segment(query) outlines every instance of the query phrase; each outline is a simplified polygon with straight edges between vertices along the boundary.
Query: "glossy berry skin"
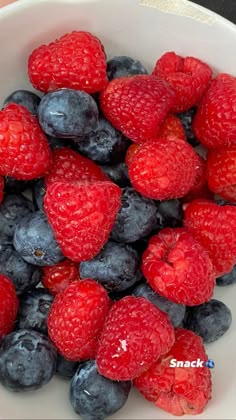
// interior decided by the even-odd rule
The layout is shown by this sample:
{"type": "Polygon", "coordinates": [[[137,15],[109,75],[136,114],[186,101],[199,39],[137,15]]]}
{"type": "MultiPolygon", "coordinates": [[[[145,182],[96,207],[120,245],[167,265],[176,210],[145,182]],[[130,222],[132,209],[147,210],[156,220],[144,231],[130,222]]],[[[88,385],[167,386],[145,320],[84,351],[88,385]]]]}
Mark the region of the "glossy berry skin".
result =
{"type": "Polygon", "coordinates": [[[111,302],[105,289],[95,281],[89,279],[76,281],[72,283],[62,292],[57,295],[52,305],[48,319],[48,332],[51,339],[60,353],[67,359],[73,361],[84,361],[95,357],[98,341],[107,315],[110,307],[111,302]]]}
{"type": "Polygon", "coordinates": [[[173,135],[186,141],[186,136],[184,127],[181,121],[177,116],[169,114],[164,121],[162,125],[158,134],[158,137],[166,137],[170,135],[173,135]]]}
{"type": "Polygon", "coordinates": [[[55,296],[58,293],[65,290],[68,285],[73,281],[77,279],[79,274],[78,265],[72,261],[65,258],[64,260],[56,264],[51,266],[47,266],[43,268],[43,273],[42,282],[45,288],[47,288],[51,294],[55,296]]]}
{"type": "Polygon", "coordinates": [[[171,301],[162,296],[158,294],[146,283],[141,283],[135,287],[132,291],[132,295],[136,297],[142,297],[147,299],[151,303],[162,311],[167,313],[174,327],[178,327],[182,322],[184,318],[186,310],[185,306],[171,301]]]}
{"type": "Polygon", "coordinates": [[[22,295],[20,299],[20,304],[19,311],[17,319],[17,329],[25,329],[34,330],[39,332],[43,334],[47,334],[47,319],[49,311],[53,301],[53,297],[48,291],[43,288],[39,287],[31,290],[22,295]]]}
{"type": "Polygon", "coordinates": [[[158,79],[152,76],[146,75],[138,75],[136,76],[124,77],[113,80],[107,86],[101,93],[100,102],[102,112],[115,128],[119,130],[126,136],[133,141],[138,143],[142,143],[157,136],[160,127],[175,101],[175,95],[165,82],[158,79]]]}
{"type": "Polygon", "coordinates": [[[216,285],[219,286],[227,286],[236,283],[236,265],[235,265],[232,270],[232,271],[222,276],[217,278],[216,281],[216,285]]]}
{"type": "Polygon", "coordinates": [[[158,59],[152,74],[166,81],[174,91],[176,95],[176,102],[173,107],[173,111],[178,113],[183,112],[198,104],[199,101],[207,88],[212,76],[212,70],[207,64],[194,57],[188,57],[184,58],[178,55],[174,52],[167,52],[158,59]]]}
{"type": "Polygon", "coordinates": [[[16,331],[4,337],[0,343],[0,383],[10,391],[18,392],[34,390],[38,389],[47,384],[52,378],[55,372],[56,366],[56,351],[53,345],[45,335],[32,330],[23,329],[23,330],[16,331]]]}
{"type": "Polygon", "coordinates": [[[72,380],[70,388],[70,400],[74,410],[82,419],[101,420],[110,416],[124,406],[128,398],[131,387],[131,382],[127,381],[123,382],[118,382],[112,381],[102,376],[98,373],[95,361],[91,360],[80,365],[72,380]]]}
{"type": "Polygon", "coordinates": [[[31,215],[34,209],[32,202],[20,194],[7,194],[3,202],[0,207],[0,226],[1,236],[6,236],[10,242],[12,242],[14,234],[16,227],[21,220],[23,218],[28,215],[31,215]]]}
{"type": "Polygon", "coordinates": [[[32,92],[27,90],[17,90],[13,92],[4,100],[4,102],[3,107],[7,106],[10,103],[15,103],[19,105],[24,106],[29,112],[35,116],[37,116],[37,112],[39,104],[41,99],[39,96],[32,92]]]}
{"type": "Polygon", "coordinates": [[[122,135],[122,133],[117,130],[104,118],[101,116],[98,122],[98,127],[88,134],[84,136],[80,139],[75,140],[75,146],[78,152],[87,157],[91,159],[95,162],[102,165],[113,163],[121,161],[129,144],[129,140],[122,135]]]}
{"type": "Polygon", "coordinates": [[[199,106],[193,122],[193,131],[195,135],[204,146],[214,149],[220,147],[233,145],[236,141],[236,122],[235,124],[236,113],[234,104],[236,100],[236,78],[227,74],[219,74],[211,83],[199,106]]]}
{"type": "Polygon", "coordinates": [[[101,166],[101,168],[111,181],[123,188],[129,186],[130,186],[130,181],[128,175],[128,170],[126,164],[123,162],[122,162],[112,165],[107,165],[101,166]]]}
{"type": "Polygon", "coordinates": [[[232,205],[227,205],[221,206],[209,200],[200,199],[202,200],[195,200],[186,207],[185,211],[184,224],[195,237],[204,247],[207,251],[210,257],[214,267],[217,278],[218,277],[231,271],[236,262],[236,234],[235,230],[236,222],[236,207],[232,205]]]}
{"type": "Polygon", "coordinates": [[[205,367],[170,367],[170,363],[171,359],[176,359],[176,361],[185,361],[187,360],[191,362],[199,359],[206,362],[208,359],[201,338],[192,332],[182,329],[176,329],[175,334],[176,340],[169,353],[164,356],[155,363],[148,371],[143,373],[140,377],[136,378],[134,382],[135,387],[140,391],[147,400],[153,402],[156,406],[174,415],[179,416],[186,414],[201,414],[211,397],[212,384],[211,381],[211,372],[209,368],[205,367]]]}
{"type": "Polygon", "coordinates": [[[173,228],[182,226],[183,217],[184,215],[181,202],[177,199],[171,199],[173,200],[161,201],[157,202],[157,214],[156,212],[157,220],[156,229],[154,230],[160,230],[167,227],[171,227],[173,228]]]}
{"type": "Polygon", "coordinates": [[[107,62],[107,73],[109,81],[113,80],[114,79],[126,76],[132,76],[140,74],[148,74],[147,70],[140,61],[127,56],[115,56],[107,62]]]}
{"type": "Polygon", "coordinates": [[[187,194],[187,195],[183,197],[182,202],[186,202],[185,203],[193,201],[195,199],[203,198],[208,199],[212,199],[213,195],[211,191],[209,190],[207,180],[207,171],[206,162],[201,156],[197,155],[197,162],[195,176],[195,181],[193,186],[187,194]]]}
{"type": "Polygon", "coordinates": [[[38,109],[38,117],[40,125],[46,134],[52,136],[62,138],[72,138],[86,135],[97,128],[98,120],[98,111],[97,104],[91,96],[84,92],[71,89],[61,89],[50,93],[43,96],[38,109]]]}
{"type": "Polygon", "coordinates": [[[168,316],[145,299],[132,296],[127,296],[122,299],[114,303],[108,315],[99,343],[96,359],[99,373],[104,376],[112,380],[124,381],[133,379],[149,368],[163,354],[169,351],[174,342],[174,330],[168,316]]]}
{"type": "Polygon", "coordinates": [[[139,256],[136,250],[129,246],[124,244],[119,244],[115,242],[108,241],[97,256],[90,260],[80,264],[80,278],[92,278],[98,282],[110,292],[121,292],[131,287],[141,279],[140,264],[139,256]]]}
{"type": "Polygon", "coordinates": [[[39,266],[46,266],[55,264],[63,260],[64,257],[58,244],[55,239],[52,228],[48,222],[45,214],[41,211],[37,211],[23,218],[17,226],[14,235],[13,244],[16,250],[26,262],[39,266]]]}
{"type": "Polygon", "coordinates": [[[208,152],[207,159],[207,177],[208,185],[211,191],[225,199],[236,202],[236,143],[234,146],[224,147],[214,150],[208,152]]]}
{"type": "Polygon", "coordinates": [[[211,299],[210,301],[196,307],[188,308],[184,322],[184,328],[191,330],[197,334],[201,337],[204,343],[209,343],[213,342],[217,340],[226,333],[226,331],[231,327],[232,317],[230,309],[222,302],[215,299],[211,299]]]}
{"type": "Polygon", "coordinates": [[[1,274],[0,275],[0,338],[9,333],[13,330],[18,310],[19,303],[14,286],[11,280],[7,277],[1,274]]]}
{"type": "Polygon", "coordinates": [[[79,364],[78,362],[68,361],[70,360],[65,359],[62,355],[58,354],[57,357],[56,373],[61,377],[67,379],[71,379],[74,375],[78,368],[79,364]]]}
{"type": "Polygon", "coordinates": [[[30,81],[35,88],[44,92],[47,92],[62,88],[70,88],[78,90],[82,90],[88,93],[99,92],[107,84],[106,65],[106,59],[104,49],[99,39],[88,32],[80,31],[74,31],[61,37],[48,45],[41,45],[32,52],[29,58],[28,65],[28,72],[30,81]]]}
{"type": "Polygon", "coordinates": [[[190,145],[186,142],[174,136],[170,136],[165,138],[147,142],[140,147],[133,157],[133,159],[128,166],[128,171],[132,186],[141,194],[148,198],[152,198],[158,200],[166,200],[183,197],[191,188],[194,185],[197,162],[196,154],[190,145]],[[188,165],[185,164],[188,160],[188,165]]]}
{"type": "Polygon", "coordinates": [[[57,241],[65,257],[69,258],[76,262],[86,261],[96,256],[107,241],[115,221],[120,205],[121,189],[111,182],[99,182],[92,184],[85,185],[81,184],[71,184],[63,182],[56,182],[49,185],[44,201],[45,212],[54,232],[57,241]]]}
{"type": "Polygon", "coordinates": [[[177,116],[181,121],[185,132],[188,143],[193,147],[195,147],[199,145],[200,143],[198,139],[195,136],[193,132],[192,125],[194,116],[195,116],[197,109],[197,107],[193,107],[182,113],[179,113],[177,116]]]}
{"type": "Polygon", "coordinates": [[[123,189],[121,199],[121,207],[117,215],[115,223],[113,229],[111,233],[111,239],[123,243],[131,243],[143,238],[151,233],[155,226],[157,221],[156,214],[156,207],[154,201],[146,198],[142,196],[133,189],[128,187],[123,189]]]}
{"type": "Polygon", "coordinates": [[[51,164],[51,152],[45,135],[40,127],[36,118],[25,108],[19,105],[13,103],[10,104],[0,112],[0,130],[1,144],[2,146],[0,152],[0,174],[9,176],[21,180],[29,180],[43,176],[49,171],[51,164]]]}
{"type": "Polygon", "coordinates": [[[173,229],[167,228],[160,231],[158,235],[152,237],[149,242],[148,247],[144,253],[142,259],[142,270],[145,277],[152,288],[161,295],[174,302],[190,306],[198,305],[207,301],[212,297],[215,281],[214,270],[208,254],[199,242],[184,228],[179,228],[173,229]]]}

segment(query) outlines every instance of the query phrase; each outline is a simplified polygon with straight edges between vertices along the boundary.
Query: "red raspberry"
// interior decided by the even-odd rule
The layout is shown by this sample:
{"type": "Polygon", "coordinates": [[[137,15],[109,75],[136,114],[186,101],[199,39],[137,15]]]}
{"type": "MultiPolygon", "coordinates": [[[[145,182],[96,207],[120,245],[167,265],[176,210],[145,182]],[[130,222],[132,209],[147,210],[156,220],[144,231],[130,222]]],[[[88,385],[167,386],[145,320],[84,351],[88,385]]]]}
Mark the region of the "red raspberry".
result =
{"type": "Polygon", "coordinates": [[[14,329],[14,323],[15,323],[19,305],[19,302],[15,290],[14,286],[10,279],[0,274],[0,338],[9,333],[14,329]]]}
{"type": "Polygon", "coordinates": [[[131,144],[127,150],[125,158],[125,162],[127,166],[129,166],[133,160],[134,157],[139,150],[142,145],[140,144],[133,143],[135,144],[131,144]]]}
{"type": "Polygon", "coordinates": [[[42,45],[34,50],[29,57],[28,66],[28,72],[30,80],[33,86],[40,91],[47,92],[62,88],[70,88],[78,90],[82,90],[88,93],[92,93],[99,92],[107,84],[106,63],[106,58],[104,49],[99,39],[88,32],[78,31],[66,34],[48,45],[42,45]]]}
{"type": "Polygon", "coordinates": [[[186,196],[185,197],[184,196],[182,201],[186,203],[186,202],[190,202],[198,198],[204,198],[211,199],[213,198],[213,194],[209,191],[208,186],[206,175],[206,162],[201,156],[197,155],[198,163],[196,169],[196,173],[195,182],[193,186],[186,196]]]}
{"type": "Polygon", "coordinates": [[[212,297],[215,281],[213,266],[207,252],[199,242],[185,228],[167,228],[160,231],[159,234],[152,237],[149,242],[148,247],[143,254],[142,261],[142,270],[145,277],[153,289],[161,295],[174,302],[190,306],[199,305],[207,301],[212,297]]]}
{"type": "Polygon", "coordinates": [[[68,286],[65,290],[57,295],[51,307],[48,318],[48,332],[51,339],[60,353],[67,359],[74,361],[84,361],[90,359],[94,359],[100,334],[106,317],[110,307],[111,303],[106,290],[94,280],[87,279],[85,280],[75,281],[68,286]]]}
{"type": "Polygon", "coordinates": [[[133,296],[127,296],[114,304],[110,311],[103,330],[99,343],[97,355],[97,364],[99,373],[108,378],[114,380],[131,380],[139,375],[146,370],[163,354],[169,351],[174,342],[174,329],[167,315],[149,302],[144,298],[136,298],[133,296]]]}
{"type": "Polygon", "coordinates": [[[202,100],[199,106],[193,122],[193,130],[195,135],[203,145],[209,148],[216,148],[236,144],[236,110],[235,106],[236,98],[236,78],[229,76],[231,75],[219,74],[216,79],[211,82],[210,86],[202,100]]]}
{"type": "Polygon", "coordinates": [[[183,112],[196,105],[203,95],[212,77],[212,70],[207,64],[194,57],[189,57],[183,58],[177,55],[173,52],[166,52],[157,62],[153,74],[154,75],[166,81],[176,93],[176,101],[172,109],[173,111],[178,113],[183,112]]]}
{"type": "Polygon", "coordinates": [[[65,147],[61,149],[55,149],[53,152],[53,161],[51,170],[49,174],[45,179],[46,184],[47,186],[54,182],[64,181],[67,182],[73,182],[77,181],[82,182],[86,182],[107,181],[108,179],[102,169],[91,160],[70,149],[65,147]]]}
{"type": "Polygon", "coordinates": [[[226,147],[214,150],[209,151],[207,157],[207,177],[209,188],[215,193],[228,200],[236,201],[236,143],[234,146],[226,147]]]}
{"type": "Polygon", "coordinates": [[[116,128],[133,141],[138,143],[142,143],[157,136],[160,127],[174,103],[175,99],[175,95],[165,82],[150,75],[136,75],[136,76],[117,78],[110,82],[101,94],[101,108],[106,117],[112,124],[116,128]]]}
{"type": "Polygon", "coordinates": [[[185,212],[185,225],[191,232],[201,243],[208,252],[216,272],[216,277],[219,277],[231,271],[236,263],[236,207],[229,205],[221,206],[209,200],[199,199],[187,205],[185,212]]]}
{"type": "Polygon", "coordinates": [[[53,266],[49,266],[43,267],[43,273],[42,282],[45,288],[49,290],[52,295],[56,295],[56,294],[65,290],[68,285],[79,277],[79,270],[78,265],[69,259],[66,259],[60,262],[53,266]]]}
{"type": "Polygon", "coordinates": [[[48,186],[44,201],[44,208],[57,240],[65,256],[76,262],[88,260],[96,256],[107,241],[121,204],[121,189],[116,185],[111,182],[99,182],[92,184],[71,184],[63,182],[55,182],[48,186]]]}
{"type": "Polygon", "coordinates": [[[165,200],[182,197],[193,187],[196,175],[197,159],[196,154],[192,147],[185,141],[174,136],[170,136],[166,138],[150,141],[141,146],[135,154],[128,167],[129,177],[134,188],[140,193],[149,198],[160,200],[165,200]]]}
{"type": "Polygon", "coordinates": [[[0,204],[3,200],[4,192],[4,178],[0,176],[0,204]]]}
{"type": "Polygon", "coordinates": [[[191,331],[176,328],[175,333],[176,340],[169,353],[153,364],[149,370],[134,380],[135,387],[142,393],[147,400],[151,401],[158,407],[174,415],[179,416],[185,414],[200,414],[204,409],[207,403],[211,398],[211,394],[212,386],[210,369],[206,367],[170,367],[171,358],[177,361],[187,361],[192,362],[198,360],[206,362],[208,359],[201,338],[191,331]]]}
{"type": "Polygon", "coordinates": [[[184,128],[180,119],[177,117],[173,115],[168,115],[162,125],[158,134],[158,137],[162,137],[164,138],[170,135],[173,135],[177,137],[186,141],[186,136],[184,128]]]}
{"type": "Polygon", "coordinates": [[[5,107],[0,113],[0,137],[1,141],[0,158],[0,174],[5,176],[6,175],[21,180],[30,180],[35,178],[42,177],[49,171],[51,164],[51,151],[46,137],[38,123],[37,119],[24,107],[13,103],[5,107]]]}

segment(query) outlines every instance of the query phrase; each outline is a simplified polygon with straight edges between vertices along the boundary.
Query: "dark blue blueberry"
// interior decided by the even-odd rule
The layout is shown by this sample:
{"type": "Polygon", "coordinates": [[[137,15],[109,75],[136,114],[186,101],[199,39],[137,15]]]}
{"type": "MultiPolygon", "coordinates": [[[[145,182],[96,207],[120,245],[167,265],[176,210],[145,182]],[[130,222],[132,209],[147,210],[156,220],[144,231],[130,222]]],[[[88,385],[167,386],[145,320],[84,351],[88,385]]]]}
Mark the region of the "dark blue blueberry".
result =
{"type": "Polygon", "coordinates": [[[32,329],[39,332],[43,334],[47,334],[47,319],[50,308],[54,299],[52,295],[45,289],[40,287],[29,291],[21,296],[19,310],[17,320],[17,329],[32,329]]]}
{"type": "Polygon", "coordinates": [[[219,198],[220,199],[216,199],[215,201],[217,205],[218,204],[220,206],[228,206],[226,205],[236,206],[236,203],[232,202],[219,198]]]}
{"type": "Polygon", "coordinates": [[[157,221],[156,212],[156,206],[154,201],[150,199],[144,197],[137,192],[132,188],[127,187],[123,189],[122,193],[121,202],[121,207],[117,215],[115,223],[113,229],[111,233],[111,239],[117,241],[117,242],[128,243],[134,242],[150,234],[156,225],[157,221]]]}
{"type": "Polygon", "coordinates": [[[21,105],[28,109],[29,112],[36,116],[39,104],[40,104],[41,98],[34,93],[30,91],[26,90],[17,90],[12,93],[5,99],[4,103],[4,107],[10,103],[15,103],[19,105],[21,105]]]}
{"type": "Polygon", "coordinates": [[[98,120],[98,108],[96,103],[92,97],[83,91],[78,91],[71,89],[62,89],[46,94],[42,99],[39,106],[38,113],[39,122],[45,133],[51,136],[61,138],[71,138],[82,137],[86,135],[97,128],[98,120]]]}
{"type": "Polygon", "coordinates": [[[36,208],[36,209],[41,210],[43,210],[44,204],[44,197],[46,193],[46,191],[45,182],[43,178],[39,178],[34,184],[33,189],[33,201],[36,208]]]}
{"type": "Polygon", "coordinates": [[[43,266],[53,265],[63,260],[64,258],[59,246],[55,239],[53,231],[49,223],[48,223],[46,215],[41,211],[37,211],[23,218],[17,226],[15,231],[13,243],[14,247],[24,260],[31,264],[43,266]]]}
{"type": "Polygon", "coordinates": [[[110,166],[108,165],[101,166],[101,168],[106,174],[113,182],[121,187],[131,186],[130,185],[130,181],[128,175],[128,170],[126,164],[123,162],[110,166]]]}
{"type": "Polygon", "coordinates": [[[9,390],[17,392],[26,391],[38,389],[49,382],[55,373],[57,353],[54,347],[47,337],[35,331],[23,329],[23,330],[16,331],[2,338],[0,342],[0,383],[9,390]]]}
{"type": "Polygon", "coordinates": [[[6,245],[2,245],[0,239],[0,273],[10,278],[14,284],[17,294],[21,294],[25,292],[35,286],[40,282],[42,275],[41,271],[39,268],[27,263],[13,247],[11,244],[6,245]]]}
{"type": "Polygon", "coordinates": [[[19,194],[18,195],[14,194],[10,195],[10,194],[5,196],[4,202],[0,205],[0,235],[4,235],[12,241],[16,227],[23,217],[32,213],[34,209],[32,202],[23,196],[19,194]]]}
{"type": "Polygon", "coordinates": [[[108,241],[98,255],[91,260],[80,263],[80,278],[89,278],[94,279],[104,286],[109,292],[120,292],[127,289],[139,281],[141,277],[140,266],[140,260],[137,251],[128,245],[120,244],[110,241],[108,241]]]}
{"type": "Polygon", "coordinates": [[[57,362],[56,369],[57,374],[64,378],[68,378],[68,379],[73,377],[79,365],[79,363],[77,362],[70,361],[64,358],[62,355],[58,354],[57,358],[57,362]]]}
{"type": "Polygon", "coordinates": [[[128,398],[131,388],[131,382],[127,381],[124,382],[120,381],[118,382],[112,381],[102,376],[98,373],[95,361],[89,361],[80,365],[71,382],[70,393],[70,401],[75,412],[80,415],[82,419],[89,420],[102,420],[112,415],[124,406],[128,398]]]}
{"type": "Polygon", "coordinates": [[[177,199],[174,199],[170,200],[158,202],[157,203],[157,222],[156,229],[158,230],[162,229],[166,227],[172,227],[170,228],[181,227],[184,213],[183,215],[182,203],[177,199]]]}
{"type": "Polygon", "coordinates": [[[7,176],[4,180],[4,191],[7,193],[15,193],[17,194],[22,192],[26,190],[27,189],[31,189],[31,188],[34,183],[34,181],[27,181],[17,180],[13,178],[7,176]]]}
{"type": "Polygon", "coordinates": [[[49,144],[52,150],[59,149],[57,148],[69,147],[73,148],[74,146],[74,142],[70,139],[62,138],[58,138],[47,135],[49,136],[47,136],[49,144]]]}
{"type": "Polygon", "coordinates": [[[116,162],[121,161],[130,143],[128,139],[124,137],[122,133],[115,129],[104,117],[100,117],[97,129],[75,142],[75,145],[78,152],[87,157],[91,159],[97,163],[102,165],[116,162]]]}
{"type": "Polygon", "coordinates": [[[236,264],[233,269],[230,273],[228,273],[216,279],[216,285],[219,286],[225,286],[229,285],[234,284],[236,283],[236,264]]]}
{"type": "Polygon", "coordinates": [[[186,308],[184,305],[179,304],[172,302],[156,293],[149,285],[145,283],[140,283],[132,292],[132,294],[137,297],[144,297],[159,309],[164,312],[167,313],[174,327],[178,327],[182,322],[185,316],[186,308]]]}
{"type": "Polygon", "coordinates": [[[177,115],[178,119],[179,117],[184,127],[188,143],[192,145],[194,147],[198,146],[200,143],[198,140],[195,136],[192,130],[192,122],[197,110],[196,106],[186,111],[177,115]]]}
{"type": "Polygon", "coordinates": [[[187,308],[186,316],[184,322],[184,328],[191,330],[197,334],[202,338],[204,343],[210,343],[215,341],[225,334],[225,333],[230,327],[232,321],[232,317],[230,309],[222,302],[215,299],[211,299],[210,301],[201,305],[187,308]]]}
{"type": "Polygon", "coordinates": [[[110,59],[107,63],[107,72],[108,78],[110,81],[114,79],[126,76],[132,76],[142,74],[148,74],[147,70],[140,61],[127,56],[117,56],[110,59]]]}

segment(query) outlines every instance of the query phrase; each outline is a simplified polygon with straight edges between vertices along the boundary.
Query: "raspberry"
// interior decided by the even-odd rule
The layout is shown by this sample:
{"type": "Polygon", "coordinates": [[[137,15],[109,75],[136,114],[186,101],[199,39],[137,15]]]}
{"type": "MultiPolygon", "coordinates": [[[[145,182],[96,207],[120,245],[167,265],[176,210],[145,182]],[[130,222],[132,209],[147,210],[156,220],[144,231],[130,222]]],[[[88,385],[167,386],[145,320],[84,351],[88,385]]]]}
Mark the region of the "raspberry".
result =
{"type": "Polygon", "coordinates": [[[149,198],[160,200],[164,200],[183,197],[192,187],[194,183],[196,174],[197,158],[196,154],[192,147],[185,141],[174,136],[170,136],[165,138],[147,142],[138,149],[134,155],[128,167],[129,176],[133,187],[140,193],[149,198]]]}
{"type": "Polygon", "coordinates": [[[116,185],[111,182],[99,182],[92,184],[71,184],[64,182],[54,182],[48,186],[44,201],[44,206],[49,222],[53,228],[56,240],[57,240],[64,255],[76,262],[88,260],[96,256],[107,241],[111,231],[121,204],[121,189],[116,185]]]}
{"type": "Polygon", "coordinates": [[[158,134],[158,137],[160,137],[164,138],[170,135],[174,135],[177,137],[186,141],[187,140],[184,128],[180,119],[177,117],[173,115],[168,115],[164,121],[162,125],[158,134]]]}
{"type": "Polygon", "coordinates": [[[106,65],[106,58],[104,49],[99,39],[88,32],[79,31],[75,31],[64,35],[48,45],[42,45],[34,50],[29,57],[28,66],[28,72],[30,81],[35,88],[41,91],[46,92],[52,91],[61,88],[71,88],[77,90],[82,90],[88,93],[93,93],[98,92],[103,89],[107,82],[106,65]]]}
{"type": "Polygon", "coordinates": [[[14,322],[15,324],[19,304],[17,296],[15,290],[14,286],[10,279],[1,274],[0,275],[0,338],[9,333],[14,329],[14,322]]]}
{"type": "Polygon", "coordinates": [[[4,178],[0,176],[0,204],[3,200],[4,192],[4,178]]]}
{"type": "Polygon", "coordinates": [[[56,295],[56,294],[65,290],[68,285],[79,277],[79,272],[78,265],[69,259],[66,259],[60,262],[55,265],[51,266],[43,267],[43,273],[42,282],[45,288],[49,290],[52,295],[56,295]]]}
{"type": "Polygon", "coordinates": [[[153,71],[153,75],[159,77],[167,82],[176,94],[176,102],[171,110],[174,112],[184,112],[198,103],[207,88],[212,76],[212,70],[207,64],[194,57],[189,57],[183,58],[172,52],[167,52],[158,60],[153,71]]]}
{"type": "Polygon", "coordinates": [[[193,186],[185,197],[184,196],[182,202],[190,202],[198,198],[204,198],[209,199],[213,198],[213,194],[209,191],[207,182],[206,173],[206,162],[201,156],[197,155],[198,163],[196,169],[196,173],[195,182],[193,186]]]}
{"type": "Polygon", "coordinates": [[[106,181],[108,180],[107,176],[103,173],[102,169],[91,160],[82,156],[78,153],[70,149],[65,147],[66,148],[56,149],[53,152],[53,161],[51,170],[48,176],[45,177],[46,184],[47,186],[54,182],[64,181],[67,182],[72,182],[76,181],[83,182],[87,182],[106,181]]]}
{"type": "Polygon", "coordinates": [[[57,295],[51,307],[48,318],[48,332],[51,339],[60,353],[68,360],[77,361],[82,361],[94,358],[100,334],[107,314],[110,307],[110,300],[105,289],[95,281],[89,279],[84,280],[75,281],[68,286],[65,290],[57,295]]]}
{"type": "Polygon", "coordinates": [[[235,107],[236,97],[236,78],[226,74],[220,74],[211,82],[210,86],[202,100],[199,106],[195,117],[193,121],[193,130],[195,135],[203,145],[209,148],[215,148],[232,145],[236,143],[236,111],[235,107]]]}
{"type": "Polygon", "coordinates": [[[134,157],[139,150],[142,145],[141,144],[133,143],[127,150],[125,158],[125,162],[128,167],[132,162],[134,157]]]}
{"type": "Polygon", "coordinates": [[[236,201],[236,143],[234,146],[226,147],[214,150],[209,151],[207,157],[207,177],[209,188],[215,193],[228,200],[236,201]]]}
{"type": "Polygon", "coordinates": [[[147,400],[151,401],[158,407],[174,415],[179,416],[185,414],[200,414],[204,409],[207,403],[211,398],[211,392],[212,386],[210,369],[206,367],[170,367],[171,358],[177,361],[188,361],[192,362],[198,359],[205,362],[208,360],[201,338],[192,332],[184,329],[176,329],[175,332],[176,341],[169,353],[156,362],[149,370],[134,380],[134,385],[144,396],[147,400]]]}
{"type": "Polygon", "coordinates": [[[124,77],[111,81],[103,91],[100,98],[101,106],[103,113],[116,129],[120,130],[123,134],[135,142],[142,143],[157,136],[160,127],[173,105],[175,100],[175,96],[173,92],[165,82],[149,75],[136,75],[138,76],[124,77]]]}
{"type": "Polygon", "coordinates": [[[152,365],[163,354],[169,351],[174,342],[174,330],[169,319],[168,315],[158,309],[144,298],[136,298],[133,296],[127,296],[114,304],[110,311],[103,330],[99,343],[96,359],[99,373],[108,378],[114,380],[130,380],[138,376],[152,365]]]}
{"type": "Polygon", "coordinates": [[[38,177],[42,177],[49,171],[51,164],[51,151],[46,137],[39,125],[37,120],[27,109],[22,106],[13,103],[6,106],[0,113],[0,136],[1,140],[0,159],[0,174],[5,175],[22,180],[30,180],[38,177]]]}
{"type": "Polygon", "coordinates": [[[199,305],[209,300],[212,296],[215,283],[215,278],[212,264],[208,254],[199,242],[184,228],[165,228],[159,232],[159,234],[152,237],[149,242],[148,247],[143,255],[142,266],[143,273],[150,285],[157,293],[174,302],[190,306],[199,305]]]}
{"type": "Polygon", "coordinates": [[[215,269],[217,278],[218,277],[231,271],[236,263],[236,232],[235,228],[236,224],[236,207],[229,205],[221,206],[209,200],[200,199],[194,201],[187,206],[185,210],[185,225],[191,232],[201,243],[208,252],[215,269]]]}

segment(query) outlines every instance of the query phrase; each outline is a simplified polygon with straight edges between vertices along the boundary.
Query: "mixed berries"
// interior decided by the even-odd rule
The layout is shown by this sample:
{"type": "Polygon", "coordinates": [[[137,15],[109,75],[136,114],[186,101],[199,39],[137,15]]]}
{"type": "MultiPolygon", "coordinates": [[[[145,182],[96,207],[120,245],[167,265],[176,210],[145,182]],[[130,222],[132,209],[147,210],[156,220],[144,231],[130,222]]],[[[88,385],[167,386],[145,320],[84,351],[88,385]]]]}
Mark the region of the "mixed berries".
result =
{"type": "Polygon", "coordinates": [[[231,310],[224,303],[213,298],[215,286],[229,286],[236,282],[236,78],[227,74],[213,75],[211,67],[196,57],[184,57],[169,51],[158,58],[151,74],[137,58],[118,56],[107,59],[104,47],[97,37],[85,31],[73,31],[46,45],[39,46],[31,53],[28,63],[29,80],[39,94],[26,90],[16,90],[4,100],[0,116],[0,383],[9,390],[17,392],[37,389],[47,384],[55,374],[70,380],[69,398],[74,411],[84,419],[104,420],[126,404],[132,385],[158,409],[177,415],[202,413],[212,394],[211,372],[205,363],[208,359],[203,343],[215,342],[226,333],[232,322],[231,310]],[[201,367],[171,365],[172,360],[193,362],[198,359],[202,361],[201,367]]]}

